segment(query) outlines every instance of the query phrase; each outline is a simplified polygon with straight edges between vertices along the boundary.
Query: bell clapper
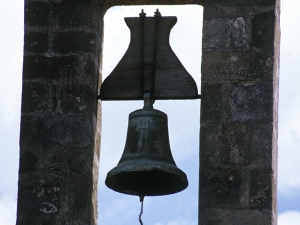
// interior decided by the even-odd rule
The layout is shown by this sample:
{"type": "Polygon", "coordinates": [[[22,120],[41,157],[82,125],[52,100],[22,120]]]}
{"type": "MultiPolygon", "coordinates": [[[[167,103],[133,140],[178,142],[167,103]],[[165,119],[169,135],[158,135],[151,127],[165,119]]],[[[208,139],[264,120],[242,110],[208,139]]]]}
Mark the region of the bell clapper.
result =
{"type": "Polygon", "coordinates": [[[138,219],[141,225],[143,225],[142,219],[141,218],[143,211],[143,205],[144,197],[146,196],[140,195],[139,198],[140,198],[141,206],[141,210],[139,215],[139,219],[138,219]]]}

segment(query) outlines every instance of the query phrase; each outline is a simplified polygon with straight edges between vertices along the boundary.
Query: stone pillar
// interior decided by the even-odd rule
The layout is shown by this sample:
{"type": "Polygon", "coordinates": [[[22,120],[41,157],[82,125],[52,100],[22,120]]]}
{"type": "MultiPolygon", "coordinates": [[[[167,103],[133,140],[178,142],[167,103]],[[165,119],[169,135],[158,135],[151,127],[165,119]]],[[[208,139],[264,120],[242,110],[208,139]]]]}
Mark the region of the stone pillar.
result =
{"type": "Polygon", "coordinates": [[[280,32],[279,28],[280,0],[257,0],[223,1],[205,0],[204,5],[204,12],[202,66],[202,87],[200,149],[200,197],[199,224],[204,225],[273,225],[277,224],[276,188],[277,166],[277,113],[278,91],[279,49],[280,32]]]}
{"type": "Polygon", "coordinates": [[[97,109],[98,109],[97,93],[102,42],[103,12],[102,7],[92,0],[81,1],[73,0],[25,0],[25,28],[22,103],[20,141],[20,159],[17,216],[17,225],[52,225],[56,224],[73,225],[77,224],[85,225],[96,224],[97,216],[95,203],[97,199],[97,166],[99,146],[95,146],[96,138],[97,109]],[[93,161],[96,166],[93,172],[93,161]]]}

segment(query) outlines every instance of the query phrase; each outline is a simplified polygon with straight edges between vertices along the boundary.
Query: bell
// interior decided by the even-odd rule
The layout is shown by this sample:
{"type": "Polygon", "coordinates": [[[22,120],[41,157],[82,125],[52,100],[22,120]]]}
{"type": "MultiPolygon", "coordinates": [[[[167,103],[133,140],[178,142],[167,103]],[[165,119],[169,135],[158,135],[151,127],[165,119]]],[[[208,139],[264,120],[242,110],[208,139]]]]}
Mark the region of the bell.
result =
{"type": "Polygon", "coordinates": [[[123,154],[117,166],[108,172],[105,183],[108,187],[117,192],[126,194],[140,196],[141,199],[145,196],[156,196],[172,194],[182,191],[188,186],[188,182],[186,174],[176,166],[170,148],[167,123],[167,115],[161,111],[153,109],[149,91],[144,96],[144,108],[130,113],[129,118],[129,123],[126,142],[123,154]]]}

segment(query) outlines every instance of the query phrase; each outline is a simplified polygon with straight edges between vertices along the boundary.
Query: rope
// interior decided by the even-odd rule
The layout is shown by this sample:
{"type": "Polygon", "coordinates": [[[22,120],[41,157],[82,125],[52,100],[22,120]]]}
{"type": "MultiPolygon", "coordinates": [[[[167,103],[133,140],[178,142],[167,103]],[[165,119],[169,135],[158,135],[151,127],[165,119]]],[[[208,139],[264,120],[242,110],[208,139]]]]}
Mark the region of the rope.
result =
{"type": "Polygon", "coordinates": [[[141,225],[143,225],[143,223],[141,217],[143,213],[143,201],[141,201],[141,210],[139,215],[139,219],[138,219],[141,225]]]}

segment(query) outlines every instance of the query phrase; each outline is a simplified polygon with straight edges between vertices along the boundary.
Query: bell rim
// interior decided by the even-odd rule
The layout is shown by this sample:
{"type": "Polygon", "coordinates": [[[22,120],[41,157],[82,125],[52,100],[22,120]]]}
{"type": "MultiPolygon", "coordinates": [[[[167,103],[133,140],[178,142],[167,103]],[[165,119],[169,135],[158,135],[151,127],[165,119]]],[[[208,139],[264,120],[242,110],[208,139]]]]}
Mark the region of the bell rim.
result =
{"type": "Polygon", "coordinates": [[[105,181],[106,186],[111,189],[117,192],[124,194],[139,196],[140,194],[136,192],[132,191],[125,191],[118,188],[113,184],[112,180],[116,177],[128,173],[158,172],[166,174],[175,177],[179,184],[178,188],[174,188],[168,189],[168,192],[164,192],[144,193],[144,196],[158,196],[174,194],[180,192],[184,190],[188,187],[188,180],[186,174],[180,169],[175,165],[165,162],[158,162],[154,160],[148,159],[141,159],[143,160],[129,160],[125,162],[120,163],[115,167],[108,172],[105,181]],[[134,167],[130,166],[134,161],[134,167]]]}
{"type": "Polygon", "coordinates": [[[121,162],[115,167],[108,172],[107,175],[116,173],[118,170],[122,170],[120,169],[121,167],[123,172],[125,168],[127,172],[128,171],[138,171],[133,169],[135,168],[130,169],[131,164],[134,162],[135,165],[137,165],[144,170],[148,171],[151,170],[156,169],[160,169],[161,166],[165,166],[165,168],[169,168],[171,173],[171,171],[176,171],[185,175],[186,177],[186,174],[174,164],[167,162],[154,160],[152,159],[128,159],[127,161],[121,162]]]}

